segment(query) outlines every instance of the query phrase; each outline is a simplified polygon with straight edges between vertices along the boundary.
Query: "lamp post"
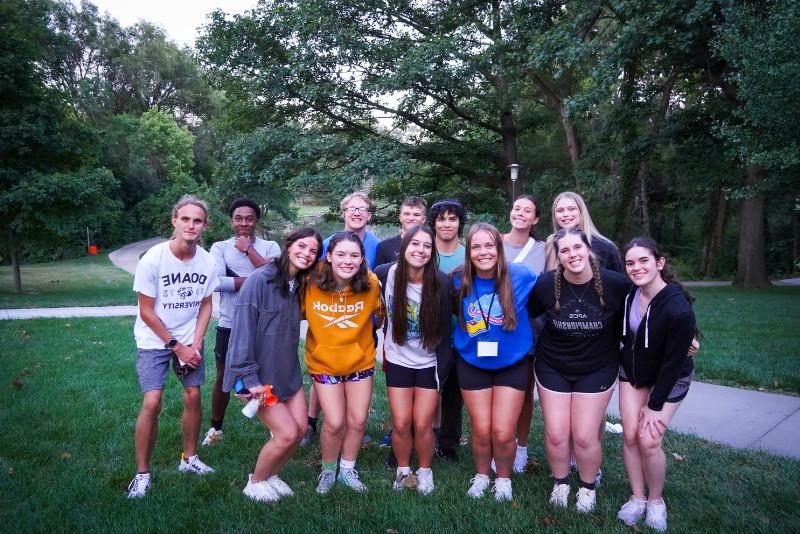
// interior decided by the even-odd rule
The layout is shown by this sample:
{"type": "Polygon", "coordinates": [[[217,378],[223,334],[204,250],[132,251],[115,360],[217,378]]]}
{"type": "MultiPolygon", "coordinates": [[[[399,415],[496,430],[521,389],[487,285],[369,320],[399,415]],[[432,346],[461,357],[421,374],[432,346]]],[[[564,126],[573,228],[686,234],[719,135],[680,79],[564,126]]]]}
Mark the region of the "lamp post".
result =
{"type": "Polygon", "coordinates": [[[515,185],[518,178],[521,165],[514,163],[507,166],[510,171],[510,177],[512,184],[512,203],[516,197],[515,190],[515,185]]]}

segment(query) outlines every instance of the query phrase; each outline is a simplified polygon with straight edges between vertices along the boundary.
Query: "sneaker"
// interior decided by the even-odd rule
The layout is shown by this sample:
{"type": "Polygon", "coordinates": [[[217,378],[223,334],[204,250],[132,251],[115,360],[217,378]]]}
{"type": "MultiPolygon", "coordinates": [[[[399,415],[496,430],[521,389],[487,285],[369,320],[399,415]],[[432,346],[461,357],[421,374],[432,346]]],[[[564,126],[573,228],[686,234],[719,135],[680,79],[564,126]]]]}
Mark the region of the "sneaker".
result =
{"type": "Polygon", "coordinates": [[[395,480],[393,484],[393,489],[397,491],[401,491],[406,488],[406,484],[408,480],[411,473],[409,472],[403,472],[397,474],[395,480]]]}
{"type": "Polygon", "coordinates": [[[568,499],[570,491],[570,487],[569,484],[561,484],[555,483],[551,492],[549,503],[554,506],[567,509],[568,505],[568,499]]]}
{"type": "Polygon", "coordinates": [[[132,499],[143,498],[152,485],[150,473],[141,473],[136,475],[129,485],[127,498],[132,499]]]}
{"type": "Polygon", "coordinates": [[[447,448],[443,448],[439,447],[441,448],[437,448],[435,452],[437,456],[445,460],[452,462],[458,462],[458,451],[454,449],[447,448]]]}
{"type": "Polygon", "coordinates": [[[510,478],[497,478],[492,488],[496,501],[500,502],[513,500],[512,490],[512,486],[510,478]]]}
{"type": "Polygon", "coordinates": [[[473,498],[479,498],[483,496],[488,488],[490,484],[490,480],[488,475],[477,474],[470,480],[471,486],[466,494],[473,498]]]}
{"type": "Polygon", "coordinates": [[[581,487],[576,494],[576,508],[579,513],[589,513],[594,510],[596,501],[596,491],[581,487]]]}
{"type": "Polygon", "coordinates": [[[359,493],[367,491],[367,487],[360,481],[358,473],[355,469],[340,469],[338,479],[341,483],[359,493]]]}
{"type": "Polygon", "coordinates": [[[252,477],[254,476],[249,473],[247,486],[243,489],[243,494],[253,500],[261,502],[277,502],[280,497],[274,488],[266,481],[253,482],[252,477]]]}
{"type": "Polygon", "coordinates": [[[313,439],[316,432],[313,428],[309,425],[299,445],[300,448],[305,448],[309,446],[313,439]]]}
{"type": "Polygon", "coordinates": [[[275,490],[275,492],[281,497],[290,497],[294,495],[293,491],[278,475],[274,475],[265,481],[275,490]]]}
{"type": "Polygon", "coordinates": [[[385,463],[385,467],[388,469],[396,469],[398,465],[396,457],[393,451],[394,450],[390,450],[386,460],[385,463]]]}
{"type": "Polygon", "coordinates": [[[202,462],[197,454],[189,458],[185,458],[182,453],[180,465],[179,466],[179,471],[202,475],[213,473],[214,469],[202,462]]]}
{"type": "Polygon", "coordinates": [[[517,449],[512,469],[514,473],[520,474],[524,473],[528,462],[528,456],[527,449],[521,449],[517,449]]]}
{"type": "Polygon", "coordinates": [[[660,503],[648,501],[646,505],[646,514],[645,525],[657,531],[662,532],[667,530],[667,510],[665,502],[662,500],[660,503]]]}
{"type": "Polygon", "coordinates": [[[627,525],[633,527],[641,517],[645,516],[647,501],[634,498],[632,495],[629,500],[621,507],[617,514],[618,519],[627,525]]]}
{"type": "Polygon", "coordinates": [[[315,491],[319,494],[324,495],[328,493],[334,485],[336,480],[336,475],[335,471],[331,470],[322,470],[318,478],[318,484],[315,491]]]}
{"type": "Polygon", "coordinates": [[[418,469],[417,474],[417,491],[424,495],[428,495],[434,491],[435,486],[433,477],[432,470],[428,470],[427,472],[420,472],[418,469]]]}
{"type": "Polygon", "coordinates": [[[207,431],[203,440],[200,445],[204,447],[213,446],[217,442],[222,440],[224,438],[224,434],[222,430],[216,430],[213,426],[207,431]]]}
{"type": "Polygon", "coordinates": [[[603,474],[601,469],[598,469],[598,471],[595,480],[595,490],[599,489],[602,483],[603,479],[603,474]]]}
{"type": "Polygon", "coordinates": [[[391,430],[380,440],[379,445],[381,447],[391,447],[392,445],[392,432],[391,430]]]}

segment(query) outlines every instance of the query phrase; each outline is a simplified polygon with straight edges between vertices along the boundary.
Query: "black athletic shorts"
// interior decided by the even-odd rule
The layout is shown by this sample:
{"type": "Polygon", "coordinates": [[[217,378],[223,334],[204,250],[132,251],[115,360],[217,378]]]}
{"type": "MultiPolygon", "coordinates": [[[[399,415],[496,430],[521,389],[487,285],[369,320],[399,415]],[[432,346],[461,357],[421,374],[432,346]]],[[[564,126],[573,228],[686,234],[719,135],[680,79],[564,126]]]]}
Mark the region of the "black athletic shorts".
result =
{"type": "Polygon", "coordinates": [[[222,327],[216,327],[215,354],[215,359],[225,364],[231,331],[231,329],[222,327]]]}
{"type": "Polygon", "coordinates": [[[395,364],[385,359],[385,367],[384,371],[386,379],[386,386],[397,388],[412,388],[437,389],[436,372],[436,367],[433,366],[421,369],[415,369],[395,364]]]}
{"type": "Polygon", "coordinates": [[[457,375],[461,390],[479,390],[486,389],[496,386],[506,386],[521,391],[526,391],[528,382],[528,370],[530,362],[526,354],[518,362],[506,367],[494,370],[481,369],[468,363],[459,355],[456,362],[457,375]]]}
{"type": "MultiPolygon", "coordinates": [[[[694,371],[687,376],[679,377],[669,394],[665,402],[674,403],[680,402],[687,396],[694,375],[694,371]]],[[[619,367],[619,380],[623,382],[629,382],[628,378],[622,366],[619,367]]]]}
{"type": "Polygon", "coordinates": [[[554,369],[541,358],[537,358],[534,363],[534,369],[536,384],[546,390],[559,393],[597,394],[607,392],[615,387],[619,371],[619,367],[617,363],[586,374],[564,374],[554,369]]]}

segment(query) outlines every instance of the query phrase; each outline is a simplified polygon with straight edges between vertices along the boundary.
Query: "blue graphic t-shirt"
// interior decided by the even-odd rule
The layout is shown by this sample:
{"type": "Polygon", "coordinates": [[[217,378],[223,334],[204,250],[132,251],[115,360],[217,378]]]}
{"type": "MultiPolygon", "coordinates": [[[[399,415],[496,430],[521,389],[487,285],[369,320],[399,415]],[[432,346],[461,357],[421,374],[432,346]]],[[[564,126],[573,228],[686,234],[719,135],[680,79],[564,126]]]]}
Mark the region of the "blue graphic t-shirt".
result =
{"type": "MultiPolygon", "coordinates": [[[[533,344],[533,333],[527,314],[526,304],[529,296],[538,276],[519,264],[511,264],[507,266],[511,277],[517,323],[515,330],[503,330],[505,316],[498,296],[494,291],[494,279],[474,278],[473,292],[461,302],[465,321],[466,331],[459,326],[454,332],[455,347],[466,362],[476,367],[493,370],[508,367],[527,355],[533,344]],[[478,356],[478,342],[497,343],[497,356],[478,356]]],[[[460,277],[455,277],[454,282],[456,288],[460,288],[461,282],[460,277]]]]}

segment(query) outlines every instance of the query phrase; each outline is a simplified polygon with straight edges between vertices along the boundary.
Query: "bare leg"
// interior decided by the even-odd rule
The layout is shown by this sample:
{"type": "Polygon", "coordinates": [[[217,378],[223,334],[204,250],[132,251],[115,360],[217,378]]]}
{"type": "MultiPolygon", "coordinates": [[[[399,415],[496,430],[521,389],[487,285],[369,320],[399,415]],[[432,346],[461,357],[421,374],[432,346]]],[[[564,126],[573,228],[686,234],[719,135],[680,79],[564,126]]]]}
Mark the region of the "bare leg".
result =
{"type": "Polygon", "coordinates": [[[573,394],[571,409],[571,429],[579,473],[583,482],[594,483],[599,468],[602,460],[602,451],[601,442],[597,432],[598,424],[604,420],[606,410],[614,389],[605,392],[596,394],[573,394]]]}
{"type": "Polygon", "coordinates": [[[184,409],[181,421],[181,425],[183,436],[183,451],[185,456],[188,457],[195,455],[200,429],[202,413],[201,398],[200,390],[199,386],[191,386],[189,387],[184,387],[183,397],[184,403],[184,409]]]}
{"type": "Polygon", "coordinates": [[[342,447],[342,443],[345,432],[345,389],[344,384],[321,384],[313,381],[313,391],[317,392],[316,396],[321,407],[326,413],[320,433],[320,445],[323,464],[337,463],[342,447]]]}
{"type": "Polygon", "coordinates": [[[406,467],[410,465],[410,459],[413,442],[412,431],[411,432],[414,412],[414,388],[404,388],[390,387],[386,389],[391,411],[392,423],[392,448],[397,460],[397,466],[406,467]]]}
{"type": "Polygon", "coordinates": [[[292,398],[285,402],[279,403],[273,406],[259,408],[258,415],[264,425],[271,429],[273,435],[261,449],[254,471],[253,482],[265,480],[278,473],[295,451],[303,434],[305,429],[293,414],[289,403],[300,404],[302,409],[299,413],[304,414],[305,410],[304,392],[300,389],[292,398]]]}
{"type": "MultiPolygon", "coordinates": [[[[655,438],[648,432],[639,435],[639,448],[642,454],[642,463],[647,484],[648,490],[648,499],[652,501],[657,501],[662,499],[662,493],[664,484],[666,467],[666,458],[661,445],[663,438],[663,433],[655,438]]],[[[662,410],[662,420],[668,425],[679,407],[681,403],[664,403],[662,410]]]]}
{"type": "Polygon", "coordinates": [[[543,417],[545,430],[544,434],[545,450],[553,477],[563,479],[569,475],[571,417],[572,394],[568,393],[560,393],[547,390],[538,385],[537,386],[543,417]]]}
{"type": "Polygon", "coordinates": [[[471,444],[476,472],[480,474],[489,475],[492,455],[492,388],[477,390],[461,390],[462,395],[470,418],[472,428],[471,439],[471,444]]]}
{"type": "Polygon", "coordinates": [[[152,390],[144,393],[141,409],[135,425],[135,443],[137,470],[139,472],[148,472],[150,469],[150,461],[156,440],[158,431],[158,419],[161,409],[162,390],[152,390]]]}
{"type": "Polygon", "coordinates": [[[619,402],[623,428],[623,458],[633,497],[642,500],[646,500],[645,479],[638,439],[638,424],[640,411],[647,401],[649,394],[648,388],[635,388],[628,382],[620,381],[619,402]]]}
{"type": "Polygon", "coordinates": [[[524,401],[525,392],[506,386],[494,386],[492,390],[491,431],[492,451],[496,464],[497,477],[508,478],[511,473],[516,451],[515,436],[515,430],[521,407],[524,401]]]}
{"type": "Polygon", "coordinates": [[[432,427],[432,422],[436,413],[439,397],[438,393],[433,389],[414,388],[413,418],[414,432],[414,444],[417,454],[420,468],[427,468],[431,467],[435,444],[435,439],[432,427]]]}
{"type": "Polygon", "coordinates": [[[373,376],[356,382],[345,382],[344,387],[346,402],[346,426],[342,446],[342,460],[355,460],[361,447],[363,437],[367,423],[372,392],[373,376]]]}

